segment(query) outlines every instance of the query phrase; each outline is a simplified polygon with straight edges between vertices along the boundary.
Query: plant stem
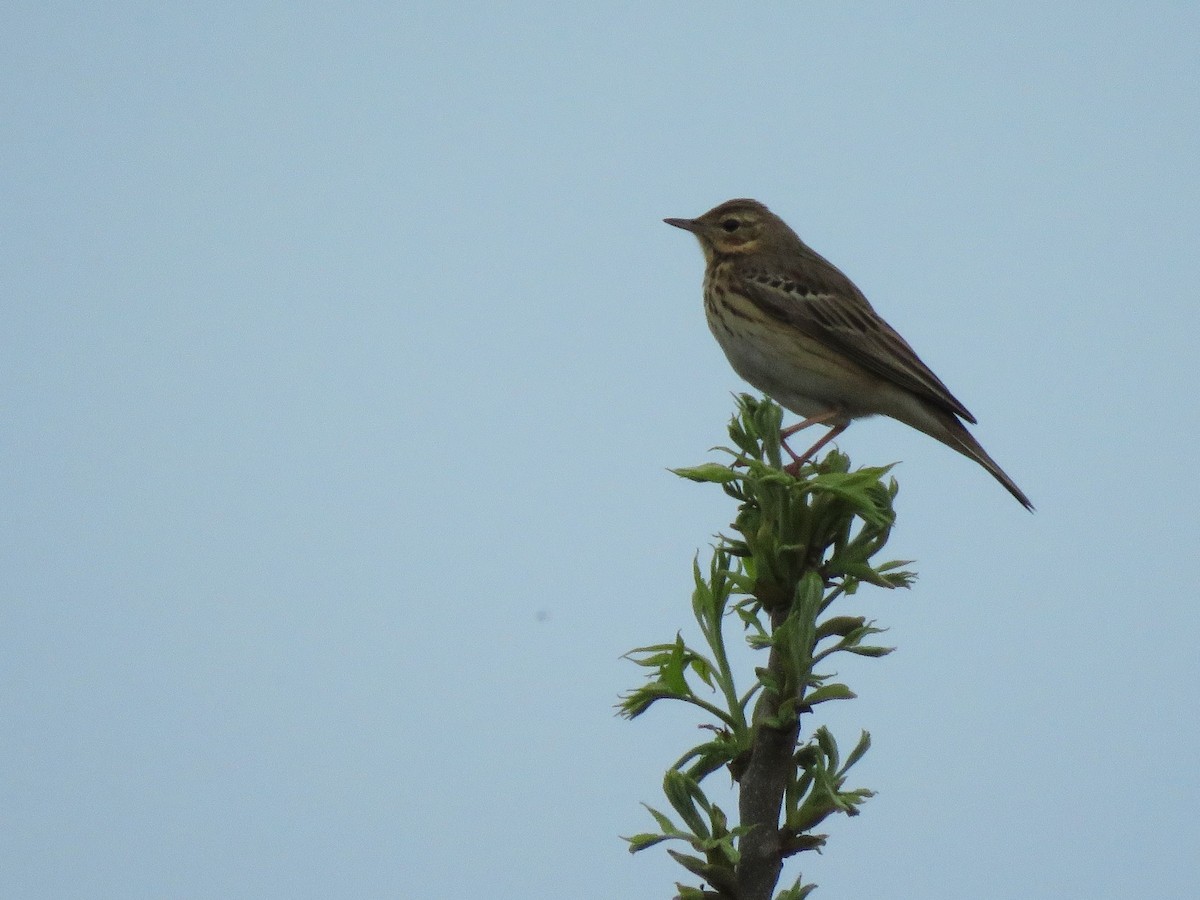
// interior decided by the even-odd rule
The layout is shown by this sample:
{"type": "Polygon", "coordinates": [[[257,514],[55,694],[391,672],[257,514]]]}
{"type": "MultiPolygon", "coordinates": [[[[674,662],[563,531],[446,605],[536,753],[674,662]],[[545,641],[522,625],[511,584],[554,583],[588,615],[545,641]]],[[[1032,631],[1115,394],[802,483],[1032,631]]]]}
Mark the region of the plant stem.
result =
{"type": "MultiPolygon", "coordinates": [[[[779,879],[783,863],[783,851],[779,823],[785,789],[795,768],[793,759],[799,728],[799,714],[795,715],[787,728],[781,729],[767,724],[777,718],[783,698],[770,689],[763,691],[756,705],[754,716],[755,726],[749,761],[740,780],[739,813],[741,824],[755,827],[742,838],[739,846],[740,858],[737,868],[738,900],[769,900],[779,879]]],[[[786,683],[786,663],[780,648],[772,646],[768,662],[768,671],[777,684],[786,683]]],[[[773,611],[771,615],[772,630],[778,628],[787,616],[787,609],[773,611]]]]}

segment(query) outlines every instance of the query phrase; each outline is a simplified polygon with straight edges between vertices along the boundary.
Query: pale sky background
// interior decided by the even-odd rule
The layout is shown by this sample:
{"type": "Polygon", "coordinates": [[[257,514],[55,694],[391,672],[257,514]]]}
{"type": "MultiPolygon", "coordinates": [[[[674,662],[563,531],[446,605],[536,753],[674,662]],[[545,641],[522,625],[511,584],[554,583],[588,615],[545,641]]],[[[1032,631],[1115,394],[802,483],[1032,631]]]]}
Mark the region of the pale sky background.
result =
{"type": "Polygon", "coordinates": [[[633,646],[692,635],[690,560],[734,514],[724,495],[665,472],[711,458],[741,386],[706,329],[700,304],[701,256],[692,238],[661,223],[742,195],[765,201],[852,278],[982,422],[974,432],[1038,505],[1030,516],[977,465],[888,419],[856,424],[838,442],[858,465],[904,461],[890,557],[915,558],[921,581],[907,594],[863,589],[852,605],[888,626],[895,655],[839,666],[861,698],[823,716],[847,744],[865,726],[875,739],[854,783],[880,791],[856,820],[831,820],[829,848],[788,865],[821,885],[817,898],[1194,898],[1200,875],[1200,753],[1196,352],[1200,217],[1200,6],[1193,2],[1061,3],[984,3],[170,4],[9,2],[0,16],[0,374],[0,718],[0,896],[16,898],[669,898],[683,872],[658,848],[631,858],[617,836],[647,829],[665,766],[698,739],[691,715],[663,710],[630,724],[612,716],[617,696],[643,676],[619,656],[633,646]]]}

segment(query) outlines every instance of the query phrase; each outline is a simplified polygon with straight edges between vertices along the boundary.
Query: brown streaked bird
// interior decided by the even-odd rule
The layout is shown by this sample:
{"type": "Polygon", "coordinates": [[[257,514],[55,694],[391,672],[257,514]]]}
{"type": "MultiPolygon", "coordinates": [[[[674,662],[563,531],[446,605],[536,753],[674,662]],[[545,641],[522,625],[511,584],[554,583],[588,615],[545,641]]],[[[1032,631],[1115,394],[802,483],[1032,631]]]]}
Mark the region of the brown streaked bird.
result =
{"type": "Polygon", "coordinates": [[[877,314],[860,290],[841,271],[806,245],[783,220],[754,199],[729,200],[695,219],[667,218],[666,223],[694,233],[706,258],[704,302],[708,324],[737,374],[804,420],[783,430],[784,447],[793,458],[792,471],[845,429],[853,419],[882,413],[929,435],[980,464],[1028,510],[1034,509],[1028,498],[967,430],[962,420],[974,424],[977,420],[915,353],[907,342],[877,314]],[[814,423],[829,426],[831,430],[803,455],[792,453],[785,438],[814,423]]]}

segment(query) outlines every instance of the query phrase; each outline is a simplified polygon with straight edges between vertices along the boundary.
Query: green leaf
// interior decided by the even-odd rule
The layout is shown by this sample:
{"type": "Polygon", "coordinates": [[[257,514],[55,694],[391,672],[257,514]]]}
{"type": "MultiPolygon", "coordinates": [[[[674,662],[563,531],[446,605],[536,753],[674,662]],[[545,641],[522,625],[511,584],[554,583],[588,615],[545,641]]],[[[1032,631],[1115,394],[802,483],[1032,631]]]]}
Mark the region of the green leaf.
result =
{"type": "MultiPolygon", "coordinates": [[[[786,824],[787,829],[795,834],[793,841],[797,843],[804,843],[806,838],[815,838],[824,836],[807,835],[803,833],[815,827],[839,809],[828,797],[820,797],[810,796],[793,814],[788,816],[786,824]]],[[[808,846],[797,846],[789,852],[793,853],[816,848],[808,846]]]]}
{"type": "Polygon", "coordinates": [[[831,560],[830,565],[830,573],[856,579],[886,589],[894,589],[897,585],[894,577],[890,578],[879,573],[868,564],[855,561],[849,561],[831,560]]]}
{"type": "Polygon", "coordinates": [[[642,833],[627,837],[622,837],[630,845],[628,849],[631,854],[636,853],[662,842],[674,839],[678,839],[676,835],[645,833],[642,833]]]}
{"type": "Polygon", "coordinates": [[[698,784],[682,771],[675,769],[669,769],[664,776],[663,789],[668,801],[694,835],[701,838],[709,838],[710,831],[696,806],[698,800],[707,808],[708,802],[698,784]]]}
{"type": "Polygon", "coordinates": [[[653,808],[643,803],[644,808],[648,810],[655,819],[660,828],[664,833],[673,834],[677,834],[681,833],[671,820],[667,816],[653,808]]]}
{"type": "Polygon", "coordinates": [[[829,700],[844,700],[853,699],[858,696],[844,684],[834,683],[822,687],[805,695],[804,702],[811,707],[829,700]]]}
{"type": "Polygon", "coordinates": [[[643,686],[623,696],[621,702],[618,706],[618,715],[631,719],[636,718],[645,712],[656,702],[663,699],[672,699],[676,700],[683,699],[662,682],[655,682],[643,686]]]}
{"type": "Polygon", "coordinates": [[[817,884],[810,884],[806,885],[802,884],[802,879],[798,877],[797,880],[793,886],[782,891],[776,895],[775,900],[804,900],[817,888],[817,884]]]}
{"type": "Polygon", "coordinates": [[[640,666],[647,667],[657,667],[669,661],[676,644],[661,644],[635,648],[625,654],[621,658],[626,659],[640,666]],[[643,654],[642,658],[637,658],[634,654],[643,654]]]}
{"type": "Polygon", "coordinates": [[[693,611],[696,619],[703,619],[711,615],[714,596],[712,590],[701,574],[697,557],[693,557],[693,611]]]}
{"type": "Polygon", "coordinates": [[[689,661],[689,666],[694,673],[710,688],[714,688],[713,675],[713,667],[709,660],[704,657],[697,654],[691,657],[689,661]]]}
{"type": "Polygon", "coordinates": [[[736,879],[732,867],[712,864],[698,857],[668,849],[668,854],[690,872],[702,878],[719,891],[732,892],[736,891],[736,879]]]}
{"type": "Polygon", "coordinates": [[[668,659],[662,666],[660,672],[661,679],[666,686],[678,696],[690,696],[691,692],[684,675],[684,667],[687,650],[681,636],[677,634],[676,642],[668,659]]]}
{"type": "Polygon", "coordinates": [[[736,480],[741,477],[737,472],[726,466],[715,463],[705,463],[698,466],[669,469],[672,473],[695,482],[725,484],[736,480]]]}
{"type": "Polygon", "coordinates": [[[845,647],[845,651],[858,655],[875,658],[886,656],[893,652],[896,649],[892,647],[872,646],[860,645],[861,646],[845,647]]]}
{"type": "Polygon", "coordinates": [[[828,834],[796,834],[787,840],[784,850],[785,855],[789,856],[801,852],[812,850],[819,850],[827,843],[828,834]]]}
{"type": "Polygon", "coordinates": [[[828,763],[829,768],[836,769],[839,756],[836,741],[831,732],[824,726],[820,726],[813,735],[828,763]]]}
{"type": "Polygon", "coordinates": [[[795,597],[792,611],[782,625],[775,631],[775,643],[783,642],[780,649],[784,651],[789,664],[789,681],[797,685],[800,681],[800,676],[810,670],[813,662],[812,656],[816,632],[815,619],[819,612],[824,586],[820,575],[812,570],[804,574],[795,589],[795,597]]]}
{"type": "Polygon", "coordinates": [[[827,619],[819,624],[816,633],[816,637],[818,641],[831,636],[846,636],[855,629],[863,627],[866,620],[861,616],[836,616],[827,619]]]}
{"type": "Polygon", "coordinates": [[[711,867],[707,861],[695,856],[672,850],[668,850],[669,855],[690,872],[701,877],[706,877],[706,870],[711,867]]]}
{"type": "Polygon", "coordinates": [[[837,798],[840,810],[850,817],[856,816],[860,814],[858,807],[868,799],[875,796],[875,792],[867,789],[858,789],[850,791],[839,792],[837,798]]]}
{"type": "Polygon", "coordinates": [[[843,775],[863,757],[870,747],[871,741],[869,732],[863,730],[856,746],[848,756],[845,763],[838,772],[839,775],[843,775]]]}

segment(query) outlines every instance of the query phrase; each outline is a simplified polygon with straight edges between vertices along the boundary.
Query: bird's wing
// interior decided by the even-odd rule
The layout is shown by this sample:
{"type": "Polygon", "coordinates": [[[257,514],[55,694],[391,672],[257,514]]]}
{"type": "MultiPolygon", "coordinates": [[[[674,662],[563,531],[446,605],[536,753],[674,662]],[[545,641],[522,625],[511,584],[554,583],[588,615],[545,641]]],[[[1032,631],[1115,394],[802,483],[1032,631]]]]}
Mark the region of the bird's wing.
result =
{"type": "Polygon", "coordinates": [[[861,292],[842,272],[813,251],[804,272],[793,267],[786,273],[748,266],[741,271],[741,281],[753,302],[766,313],[842,354],[868,370],[972,423],[977,422],[975,418],[936,375],[924,364],[905,340],[877,314],[861,292]]]}

